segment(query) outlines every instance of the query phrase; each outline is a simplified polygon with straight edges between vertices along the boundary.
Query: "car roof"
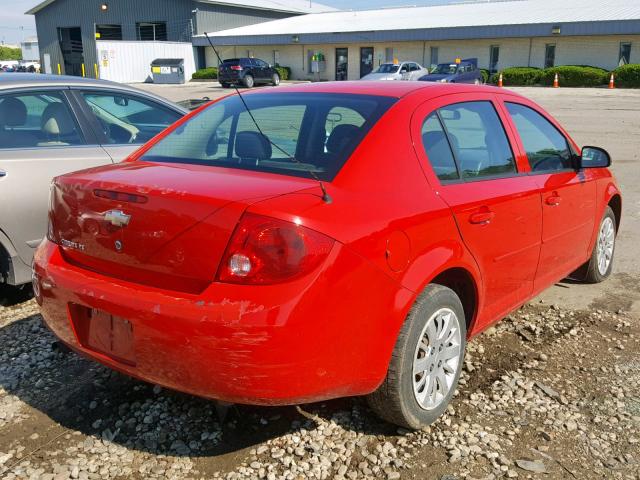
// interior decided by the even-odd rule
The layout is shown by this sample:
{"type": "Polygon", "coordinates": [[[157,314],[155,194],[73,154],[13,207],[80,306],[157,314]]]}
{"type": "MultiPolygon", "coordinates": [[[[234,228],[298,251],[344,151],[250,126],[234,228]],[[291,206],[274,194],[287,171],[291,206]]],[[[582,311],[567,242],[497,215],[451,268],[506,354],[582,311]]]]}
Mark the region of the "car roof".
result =
{"type": "MultiPolygon", "coordinates": [[[[318,93],[355,94],[401,98],[413,92],[422,91],[432,97],[455,93],[484,92],[500,93],[502,90],[496,87],[483,85],[442,83],[418,81],[397,81],[389,82],[357,80],[353,81],[320,82],[301,84],[291,84],[274,88],[242,92],[242,95],[290,93],[300,93],[307,92],[318,93]]],[[[515,92],[508,93],[518,96],[515,92]]]]}
{"type": "Polygon", "coordinates": [[[11,72],[13,73],[0,73],[0,91],[9,89],[20,88],[57,86],[66,87],[101,87],[126,91],[153,98],[166,104],[170,104],[186,112],[188,111],[165,98],[129,86],[125,84],[104,80],[79,77],[74,76],[11,72]]]}

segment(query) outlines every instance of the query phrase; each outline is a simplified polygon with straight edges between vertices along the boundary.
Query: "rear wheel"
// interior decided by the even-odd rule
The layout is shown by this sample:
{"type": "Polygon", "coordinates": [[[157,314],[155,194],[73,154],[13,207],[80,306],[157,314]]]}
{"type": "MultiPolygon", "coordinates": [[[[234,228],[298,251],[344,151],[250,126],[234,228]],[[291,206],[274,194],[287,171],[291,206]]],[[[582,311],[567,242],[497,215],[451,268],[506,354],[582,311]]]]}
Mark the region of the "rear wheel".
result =
{"type": "Polygon", "coordinates": [[[434,422],[446,409],[455,391],[461,370],[466,343],[466,325],[463,307],[457,295],[449,288],[436,284],[428,286],[418,299],[407,317],[398,337],[385,380],[376,391],[369,395],[368,400],[371,407],[380,417],[394,424],[413,429],[417,429],[434,422]]]}
{"type": "Polygon", "coordinates": [[[222,88],[229,88],[230,86],[230,84],[228,83],[221,83],[222,88]]]}
{"type": "Polygon", "coordinates": [[[244,86],[247,88],[252,88],[255,84],[254,77],[251,75],[246,75],[243,80],[244,86]]]}
{"type": "Polygon", "coordinates": [[[273,86],[278,86],[280,82],[280,78],[278,74],[279,73],[274,73],[272,77],[272,82],[273,86]]]}
{"type": "Polygon", "coordinates": [[[616,222],[615,215],[610,207],[607,206],[599,227],[597,239],[593,249],[591,257],[589,261],[586,265],[586,270],[585,281],[589,283],[598,283],[603,281],[610,276],[612,270],[616,236],[616,222]]]}

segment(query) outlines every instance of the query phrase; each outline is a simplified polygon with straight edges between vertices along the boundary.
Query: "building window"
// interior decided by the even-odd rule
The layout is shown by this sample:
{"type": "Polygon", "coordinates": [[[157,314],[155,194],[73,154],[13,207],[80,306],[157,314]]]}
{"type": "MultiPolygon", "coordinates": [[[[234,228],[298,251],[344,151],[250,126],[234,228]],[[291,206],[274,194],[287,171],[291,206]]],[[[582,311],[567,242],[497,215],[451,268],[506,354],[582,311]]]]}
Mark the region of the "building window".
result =
{"type": "Polygon", "coordinates": [[[167,41],[167,27],[166,22],[140,22],[136,23],[137,39],[143,41],[167,41]]]}
{"type": "Polygon", "coordinates": [[[430,66],[433,67],[438,65],[439,48],[437,47],[430,47],[430,66]]]}
{"type": "Polygon", "coordinates": [[[499,45],[492,45],[491,47],[490,45],[490,50],[489,69],[491,73],[495,73],[498,69],[499,59],[500,48],[499,45]]]}
{"type": "Polygon", "coordinates": [[[545,49],[545,58],[544,67],[546,68],[550,68],[555,66],[555,57],[556,45],[554,44],[546,44],[545,49]]]}
{"type": "Polygon", "coordinates": [[[619,58],[619,65],[623,65],[628,64],[630,63],[631,47],[631,43],[627,42],[622,42],[624,43],[620,43],[619,58]]]}
{"type": "Polygon", "coordinates": [[[103,40],[122,40],[122,29],[121,25],[96,25],[96,39],[103,40]]]}

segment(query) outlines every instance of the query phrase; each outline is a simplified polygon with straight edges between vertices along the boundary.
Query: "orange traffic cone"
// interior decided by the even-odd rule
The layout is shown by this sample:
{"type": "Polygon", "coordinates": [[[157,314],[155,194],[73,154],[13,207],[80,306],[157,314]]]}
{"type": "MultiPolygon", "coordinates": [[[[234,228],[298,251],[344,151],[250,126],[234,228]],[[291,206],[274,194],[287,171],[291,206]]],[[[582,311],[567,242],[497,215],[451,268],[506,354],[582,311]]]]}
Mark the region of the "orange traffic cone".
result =
{"type": "Polygon", "coordinates": [[[608,88],[610,89],[614,89],[615,87],[614,77],[614,73],[611,73],[609,84],[608,88]]]}
{"type": "Polygon", "coordinates": [[[503,87],[503,75],[501,72],[499,75],[498,83],[498,87],[501,88],[503,87]]]}
{"type": "Polygon", "coordinates": [[[559,86],[559,80],[557,72],[554,77],[553,88],[558,88],[559,86]]]}

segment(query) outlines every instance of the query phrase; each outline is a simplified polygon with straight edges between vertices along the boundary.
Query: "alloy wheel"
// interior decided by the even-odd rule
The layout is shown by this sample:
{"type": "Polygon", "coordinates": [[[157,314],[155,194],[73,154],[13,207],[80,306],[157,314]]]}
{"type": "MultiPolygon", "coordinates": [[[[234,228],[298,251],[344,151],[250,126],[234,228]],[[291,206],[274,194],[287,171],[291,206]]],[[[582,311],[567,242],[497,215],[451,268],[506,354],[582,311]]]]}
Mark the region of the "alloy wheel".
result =
{"type": "Polygon", "coordinates": [[[615,229],[613,221],[610,217],[605,217],[601,225],[597,243],[597,260],[598,270],[601,275],[606,275],[612,260],[615,240],[615,229]]]}
{"type": "Polygon", "coordinates": [[[413,389],[415,398],[420,407],[426,410],[437,408],[447,396],[455,381],[460,362],[461,350],[461,340],[460,321],[454,311],[448,308],[441,308],[430,317],[422,331],[415,352],[413,362],[413,389]]]}

